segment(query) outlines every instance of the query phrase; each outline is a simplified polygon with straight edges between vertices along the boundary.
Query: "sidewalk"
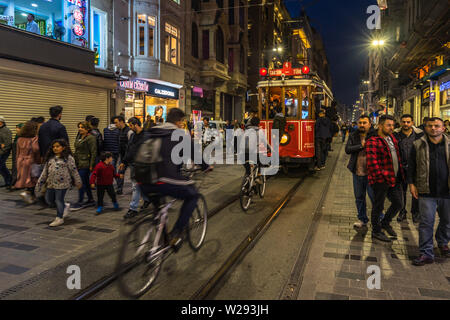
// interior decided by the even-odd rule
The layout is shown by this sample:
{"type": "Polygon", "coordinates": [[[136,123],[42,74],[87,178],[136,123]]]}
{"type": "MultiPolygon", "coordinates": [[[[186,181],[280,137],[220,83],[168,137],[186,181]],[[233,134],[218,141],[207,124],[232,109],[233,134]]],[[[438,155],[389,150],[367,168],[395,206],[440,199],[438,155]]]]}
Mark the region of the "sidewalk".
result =
{"type": "MultiPolygon", "coordinates": [[[[355,231],[352,224],[358,220],[353,192],[352,176],[346,167],[349,158],[342,147],[339,157],[323,207],[321,217],[309,251],[308,258],[298,299],[339,299],[343,300],[364,299],[450,299],[450,259],[441,259],[436,249],[435,264],[418,267],[411,265],[412,259],[419,255],[418,244],[418,224],[413,224],[410,213],[405,221],[398,223],[395,219],[392,223],[393,228],[398,234],[398,239],[389,244],[384,244],[376,240],[372,243],[370,225],[367,234],[355,231]],[[367,280],[372,273],[367,273],[367,268],[371,265],[379,266],[381,270],[381,289],[367,289],[367,280]]],[[[408,194],[407,201],[407,209],[410,209],[411,198],[408,194]]],[[[367,200],[369,218],[371,210],[371,202],[367,200]]],[[[388,201],[384,209],[388,208],[388,201]]]]}
{"type": "MultiPolygon", "coordinates": [[[[14,287],[13,291],[34,281],[59,265],[115,238],[120,234],[124,221],[122,217],[126,213],[131,197],[131,182],[126,178],[123,195],[117,197],[122,210],[113,212],[111,201],[108,196],[105,196],[105,211],[100,215],[95,215],[95,206],[71,213],[62,226],[52,228],[47,226],[56,216],[56,209],[42,208],[38,205],[25,205],[19,195],[19,191],[9,193],[4,189],[0,189],[0,299],[9,292],[7,289],[14,287]]],[[[211,209],[237,192],[244,170],[241,166],[216,165],[214,171],[201,177],[200,191],[204,194],[211,209]]],[[[77,190],[71,189],[66,197],[66,201],[75,202],[77,198],[77,190]]]]}

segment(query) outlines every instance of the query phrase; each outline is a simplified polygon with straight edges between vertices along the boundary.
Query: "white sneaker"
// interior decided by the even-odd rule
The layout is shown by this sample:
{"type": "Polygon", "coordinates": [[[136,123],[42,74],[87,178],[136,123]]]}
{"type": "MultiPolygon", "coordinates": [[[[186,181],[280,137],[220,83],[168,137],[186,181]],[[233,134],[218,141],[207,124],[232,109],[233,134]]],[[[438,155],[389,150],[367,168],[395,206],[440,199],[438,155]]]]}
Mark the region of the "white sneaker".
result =
{"type": "Polygon", "coordinates": [[[64,219],[62,218],[56,217],[54,221],[48,225],[51,227],[56,227],[62,225],[64,223],[64,219]]]}
{"type": "Polygon", "coordinates": [[[353,227],[358,228],[362,228],[368,226],[366,225],[368,224],[361,221],[357,221],[359,222],[355,222],[353,225],[353,227]]]}
{"type": "Polygon", "coordinates": [[[65,206],[63,214],[63,218],[65,218],[69,216],[70,212],[70,203],[65,203],[65,206]]]}
{"type": "Polygon", "coordinates": [[[34,202],[33,196],[28,192],[26,191],[24,191],[20,193],[20,195],[24,201],[25,203],[29,204],[33,204],[34,202]]]}

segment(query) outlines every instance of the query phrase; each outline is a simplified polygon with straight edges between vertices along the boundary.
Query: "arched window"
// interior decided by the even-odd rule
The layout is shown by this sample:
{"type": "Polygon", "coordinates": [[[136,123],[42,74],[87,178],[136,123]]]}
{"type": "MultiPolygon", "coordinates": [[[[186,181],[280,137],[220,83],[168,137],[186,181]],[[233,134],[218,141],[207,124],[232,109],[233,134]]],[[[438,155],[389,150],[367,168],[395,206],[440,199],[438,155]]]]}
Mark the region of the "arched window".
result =
{"type": "Polygon", "coordinates": [[[191,43],[192,49],[192,56],[196,58],[198,58],[198,29],[195,23],[192,23],[192,45],[191,43]]]}
{"type": "Polygon", "coordinates": [[[218,27],[216,34],[216,60],[222,63],[224,63],[224,36],[222,31],[220,27],[218,27]]]}

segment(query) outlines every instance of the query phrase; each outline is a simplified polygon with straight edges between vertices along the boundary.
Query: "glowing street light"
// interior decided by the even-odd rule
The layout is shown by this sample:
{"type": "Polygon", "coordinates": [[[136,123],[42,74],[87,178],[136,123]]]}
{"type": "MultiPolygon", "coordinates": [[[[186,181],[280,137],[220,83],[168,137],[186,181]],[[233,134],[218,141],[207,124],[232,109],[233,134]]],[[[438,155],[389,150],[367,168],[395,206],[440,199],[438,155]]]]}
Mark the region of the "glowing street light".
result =
{"type": "Polygon", "coordinates": [[[372,42],[372,46],[376,47],[380,47],[385,45],[385,40],[381,40],[383,39],[379,40],[373,40],[372,42]]]}

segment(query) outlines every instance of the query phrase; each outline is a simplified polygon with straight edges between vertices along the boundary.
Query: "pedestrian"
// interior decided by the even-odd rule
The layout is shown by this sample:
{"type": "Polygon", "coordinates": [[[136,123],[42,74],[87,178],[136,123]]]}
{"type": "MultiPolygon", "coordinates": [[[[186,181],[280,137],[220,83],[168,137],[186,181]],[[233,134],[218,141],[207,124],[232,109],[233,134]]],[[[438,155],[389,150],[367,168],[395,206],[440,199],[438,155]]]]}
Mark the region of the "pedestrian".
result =
{"type": "Polygon", "coordinates": [[[426,122],[431,118],[428,117],[424,117],[421,125],[417,127],[420,129],[424,132],[425,132],[425,126],[426,122]]]}
{"type": "Polygon", "coordinates": [[[39,146],[41,157],[45,157],[46,154],[52,142],[59,139],[65,139],[69,144],[69,139],[66,128],[60,122],[62,115],[63,107],[59,106],[54,106],[49,109],[51,119],[44,123],[40,127],[38,133],[38,138],[39,146]]]}
{"type": "MultiPolygon", "coordinates": [[[[272,129],[278,129],[279,131],[279,140],[281,141],[282,136],[285,134],[286,126],[287,123],[285,115],[282,112],[282,107],[278,105],[275,108],[276,113],[274,118],[273,123],[272,129]]],[[[246,125],[246,128],[251,125],[251,118],[255,117],[257,115],[252,114],[252,115],[249,119],[246,125]]]]}
{"type": "Polygon", "coordinates": [[[26,203],[31,204],[35,202],[35,196],[34,189],[41,172],[41,159],[37,133],[38,127],[37,122],[28,121],[21,129],[19,133],[19,137],[17,141],[16,159],[17,171],[17,180],[14,186],[17,189],[27,188],[20,195],[26,203]]]}
{"type": "Polygon", "coordinates": [[[53,141],[46,155],[44,169],[35,187],[36,193],[42,193],[46,189],[45,194],[46,200],[48,204],[56,206],[57,212],[57,216],[53,222],[48,226],[53,227],[62,225],[67,217],[69,213],[70,205],[64,201],[66,193],[71,187],[73,185],[80,189],[82,188],[82,184],[81,179],[76,167],[75,161],[68,143],[65,139],[58,139],[53,141]]]}
{"type": "Polygon", "coordinates": [[[78,129],[80,138],[76,140],[74,145],[75,147],[74,157],[78,171],[82,181],[82,188],[79,190],[78,201],[71,206],[71,210],[75,211],[95,205],[89,180],[90,175],[95,165],[95,161],[97,154],[97,143],[95,137],[90,132],[92,128],[89,122],[86,121],[78,123],[78,129]],[[83,202],[85,192],[88,198],[84,204],[83,202]]]}
{"type": "Polygon", "coordinates": [[[450,122],[449,120],[445,120],[444,122],[445,128],[445,134],[450,135],[450,122]]]}
{"type": "Polygon", "coordinates": [[[315,170],[318,171],[325,169],[325,165],[327,156],[327,139],[331,137],[331,122],[329,118],[325,117],[325,112],[322,108],[319,112],[319,116],[315,123],[315,144],[316,158],[317,162],[316,165],[315,170]]]}
{"type": "MultiPolygon", "coordinates": [[[[136,181],[134,166],[134,158],[137,153],[139,148],[147,136],[146,132],[142,128],[140,120],[135,117],[131,117],[128,121],[129,126],[133,133],[128,143],[126,152],[122,162],[119,167],[119,173],[123,175],[123,171],[126,167],[130,167],[130,175],[132,183],[132,197],[129,208],[128,212],[125,214],[124,219],[132,218],[138,214],[138,208],[140,200],[142,196],[141,188],[136,181]]],[[[144,202],[143,209],[148,206],[150,202],[148,198],[144,196],[144,202]]]]}
{"type": "Polygon", "coordinates": [[[6,165],[6,162],[10,154],[12,146],[12,135],[10,129],[7,127],[5,118],[2,116],[0,116],[0,173],[3,178],[5,184],[0,187],[5,187],[10,188],[12,181],[12,177],[10,172],[6,165]]]}
{"type": "Polygon", "coordinates": [[[113,183],[114,177],[120,177],[120,175],[116,173],[115,169],[112,164],[113,160],[113,155],[109,152],[105,152],[100,155],[100,161],[93,170],[90,180],[91,187],[94,188],[97,184],[97,208],[96,213],[98,214],[102,213],[104,205],[103,201],[105,192],[110,196],[115,210],[119,210],[119,205],[116,198],[116,194],[113,187],[113,183]]]}
{"type": "Polygon", "coordinates": [[[90,119],[89,123],[91,124],[92,128],[93,129],[89,132],[96,138],[97,146],[97,155],[95,163],[97,164],[100,160],[99,158],[101,154],[104,150],[103,149],[104,140],[102,135],[98,127],[100,121],[99,118],[94,117],[90,119]]]}
{"type": "MultiPolygon", "coordinates": [[[[340,131],[341,129],[342,137],[342,143],[344,143],[346,138],[346,136],[348,129],[347,125],[344,122],[341,126],[340,131]]],[[[369,122],[370,124],[370,121],[369,122]]]]}
{"type": "Polygon", "coordinates": [[[434,116],[425,123],[425,136],[415,141],[411,150],[408,166],[408,182],[412,196],[419,201],[420,222],[419,223],[419,248],[421,256],[413,261],[413,265],[420,266],[434,262],[433,239],[433,233],[435,222],[436,210],[439,217],[439,224],[437,228],[435,236],[441,256],[449,259],[450,255],[448,244],[450,239],[450,138],[444,134],[445,129],[443,120],[434,116]]]}
{"type": "Polygon", "coordinates": [[[22,123],[20,123],[16,125],[16,134],[13,141],[12,146],[12,170],[11,172],[12,176],[12,180],[10,190],[11,191],[17,190],[14,186],[17,180],[17,154],[16,156],[17,150],[17,141],[19,137],[19,135],[21,128],[25,125],[22,123]]]}
{"type": "MultiPolygon", "coordinates": [[[[399,143],[399,147],[404,168],[405,172],[408,167],[408,161],[410,152],[414,142],[415,141],[421,138],[424,134],[422,130],[414,126],[414,121],[412,115],[408,114],[401,115],[401,128],[394,130],[394,135],[399,143]]],[[[406,217],[407,213],[406,206],[406,194],[408,185],[407,185],[406,179],[402,181],[403,197],[404,201],[402,210],[400,212],[397,217],[397,221],[399,222],[403,221],[406,217]]],[[[410,211],[412,215],[412,218],[414,223],[418,222],[419,213],[418,206],[418,201],[413,197],[410,211]]]]}
{"type": "Polygon", "coordinates": [[[103,135],[104,136],[103,145],[104,152],[109,152],[113,155],[113,160],[112,164],[115,170],[117,169],[117,166],[119,158],[119,131],[114,123],[114,116],[108,126],[108,127],[104,128],[103,135]]]}
{"type": "Polygon", "coordinates": [[[146,118],[146,122],[145,120],[143,127],[145,131],[151,130],[149,129],[155,125],[155,124],[154,120],[150,117],[152,116],[148,114],[146,118]]]}
{"type": "Polygon", "coordinates": [[[379,118],[378,132],[367,140],[365,146],[366,153],[369,183],[373,189],[374,193],[374,202],[372,208],[371,218],[372,228],[372,238],[387,242],[391,241],[382,230],[385,230],[395,240],[397,235],[390,224],[395,215],[403,208],[403,199],[402,182],[404,175],[402,162],[397,140],[393,135],[394,125],[395,119],[389,115],[384,115],[379,118]],[[382,220],[380,219],[384,208],[384,204],[386,197],[390,200],[391,204],[382,220]]]}
{"type": "Polygon", "coordinates": [[[340,129],[337,123],[337,121],[332,121],[331,119],[331,125],[330,127],[331,135],[329,139],[327,139],[327,146],[328,144],[327,153],[327,157],[328,155],[328,151],[333,151],[332,146],[331,148],[333,137],[337,136],[338,133],[340,129]]]}
{"type": "MultiPolygon", "coordinates": [[[[126,153],[128,142],[130,138],[133,133],[130,128],[126,125],[124,116],[119,115],[113,118],[114,123],[119,131],[119,147],[120,163],[122,163],[126,153]]],[[[117,194],[119,195],[123,194],[123,189],[124,179],[117,179],[117,194]]],[[[128,167],[124,167],[123,173],[124,175],[127,168],[128,167]]]]}
{"type": "Polygon", "coordinates": [[[373,207],[374,199],[374,194],[372,189],[368,182],[368,175],[365,145],[368,138],[375,134],[375,133],[371,126],[370,119],[367,115],[361,115],[358,120],[358,130],[349,135],[345,151],[347,154],[351,155],[347,168],[352,172],[353,178],[353,187],[358,215],[358,222],[355,222],[353,226],[356,228],[366,227],[369,220],[367,216],[366,198],[366,194],[368,195],[373,207]]]}

